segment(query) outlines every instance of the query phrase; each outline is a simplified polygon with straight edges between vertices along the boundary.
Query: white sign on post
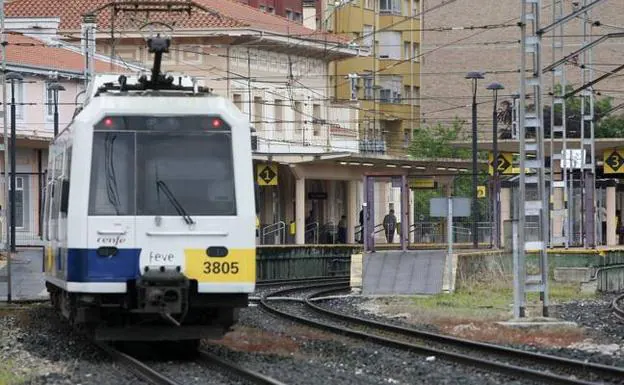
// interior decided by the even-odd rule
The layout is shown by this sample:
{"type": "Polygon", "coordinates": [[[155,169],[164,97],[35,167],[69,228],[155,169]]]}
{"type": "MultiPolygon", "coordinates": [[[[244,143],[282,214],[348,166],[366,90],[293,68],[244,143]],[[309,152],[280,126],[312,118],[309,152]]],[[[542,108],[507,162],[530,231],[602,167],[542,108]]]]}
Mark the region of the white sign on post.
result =
{"type": "Polygon", "coordinates": [[[448,285],[447,290],[450,294],[454,290],[453,277],[453,217],[469,217],[471,210],[471,198],[445,198],[430,198],[430,217],[447,217],[447,248],[446,271],[448,285]]]}
{"type": "MultiPolygon", "coordinates": [[[[452,200],[452,213],[453,217],[469,217],[471,210],[471,198],[457,198],[453,197],[452,200]]],[[[430,198],[430,217],[447,217],[448,213],[448,198],[430,198]]]]}

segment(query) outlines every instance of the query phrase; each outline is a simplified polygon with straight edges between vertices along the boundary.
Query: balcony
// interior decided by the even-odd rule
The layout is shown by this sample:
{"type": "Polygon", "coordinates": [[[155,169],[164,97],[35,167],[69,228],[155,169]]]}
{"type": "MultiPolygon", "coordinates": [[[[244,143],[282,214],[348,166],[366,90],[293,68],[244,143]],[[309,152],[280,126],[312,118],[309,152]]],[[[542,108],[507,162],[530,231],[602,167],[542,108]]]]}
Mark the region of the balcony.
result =
{"type": "Polygon", "coordinates": [[[386,141],[382,139],[363,139],[359,141],[359,150],[361,154],[372,155],[382,155],[386,154],[387,150],[386,141]]]}

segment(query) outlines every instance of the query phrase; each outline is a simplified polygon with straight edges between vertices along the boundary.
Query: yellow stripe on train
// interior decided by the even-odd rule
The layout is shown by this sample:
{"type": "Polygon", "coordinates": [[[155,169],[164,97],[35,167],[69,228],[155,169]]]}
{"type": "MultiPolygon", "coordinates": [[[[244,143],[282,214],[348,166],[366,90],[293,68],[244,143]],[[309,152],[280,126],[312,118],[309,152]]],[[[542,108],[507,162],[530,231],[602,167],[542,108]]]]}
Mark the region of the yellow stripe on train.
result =
{"type": "Polygon", "coordinates": [[[206,249],[185,249],[185,273],[188,278],[195,279],[199,282],[221,282],[225,283],[238,282],[255,282],[256,278],[256,254],[255,249],[229,249],[227,257],[207,257],[206,253],[206,249]]]}

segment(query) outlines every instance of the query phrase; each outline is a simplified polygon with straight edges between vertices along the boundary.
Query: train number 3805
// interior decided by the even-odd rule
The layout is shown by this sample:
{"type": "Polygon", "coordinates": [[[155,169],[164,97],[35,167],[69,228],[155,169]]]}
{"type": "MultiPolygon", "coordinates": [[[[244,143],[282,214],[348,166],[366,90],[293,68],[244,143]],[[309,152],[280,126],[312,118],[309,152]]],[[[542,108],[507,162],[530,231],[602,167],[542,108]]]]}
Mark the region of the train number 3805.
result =
{"type": "Polygon", "coordinates": [[[238,262],[217,262],[206,261],[204,264],[204,271],[203,269],[204,274],[238,274],[239,270],[238,262]]]}

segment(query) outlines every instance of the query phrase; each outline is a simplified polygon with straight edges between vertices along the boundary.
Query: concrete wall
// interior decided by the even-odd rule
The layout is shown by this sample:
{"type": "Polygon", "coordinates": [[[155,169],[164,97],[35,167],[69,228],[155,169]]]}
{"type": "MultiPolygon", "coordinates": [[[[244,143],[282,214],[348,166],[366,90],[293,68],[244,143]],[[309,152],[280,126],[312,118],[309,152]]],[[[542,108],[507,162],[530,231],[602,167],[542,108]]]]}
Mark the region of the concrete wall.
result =
{"type": "Polygon", "coordinates": [[[313,277],[335,275],[349,275],[351,255],[359,251],[359,247],[337,245],[335,246],[262,246],[257,248],[257,280],[313,277]]]}

